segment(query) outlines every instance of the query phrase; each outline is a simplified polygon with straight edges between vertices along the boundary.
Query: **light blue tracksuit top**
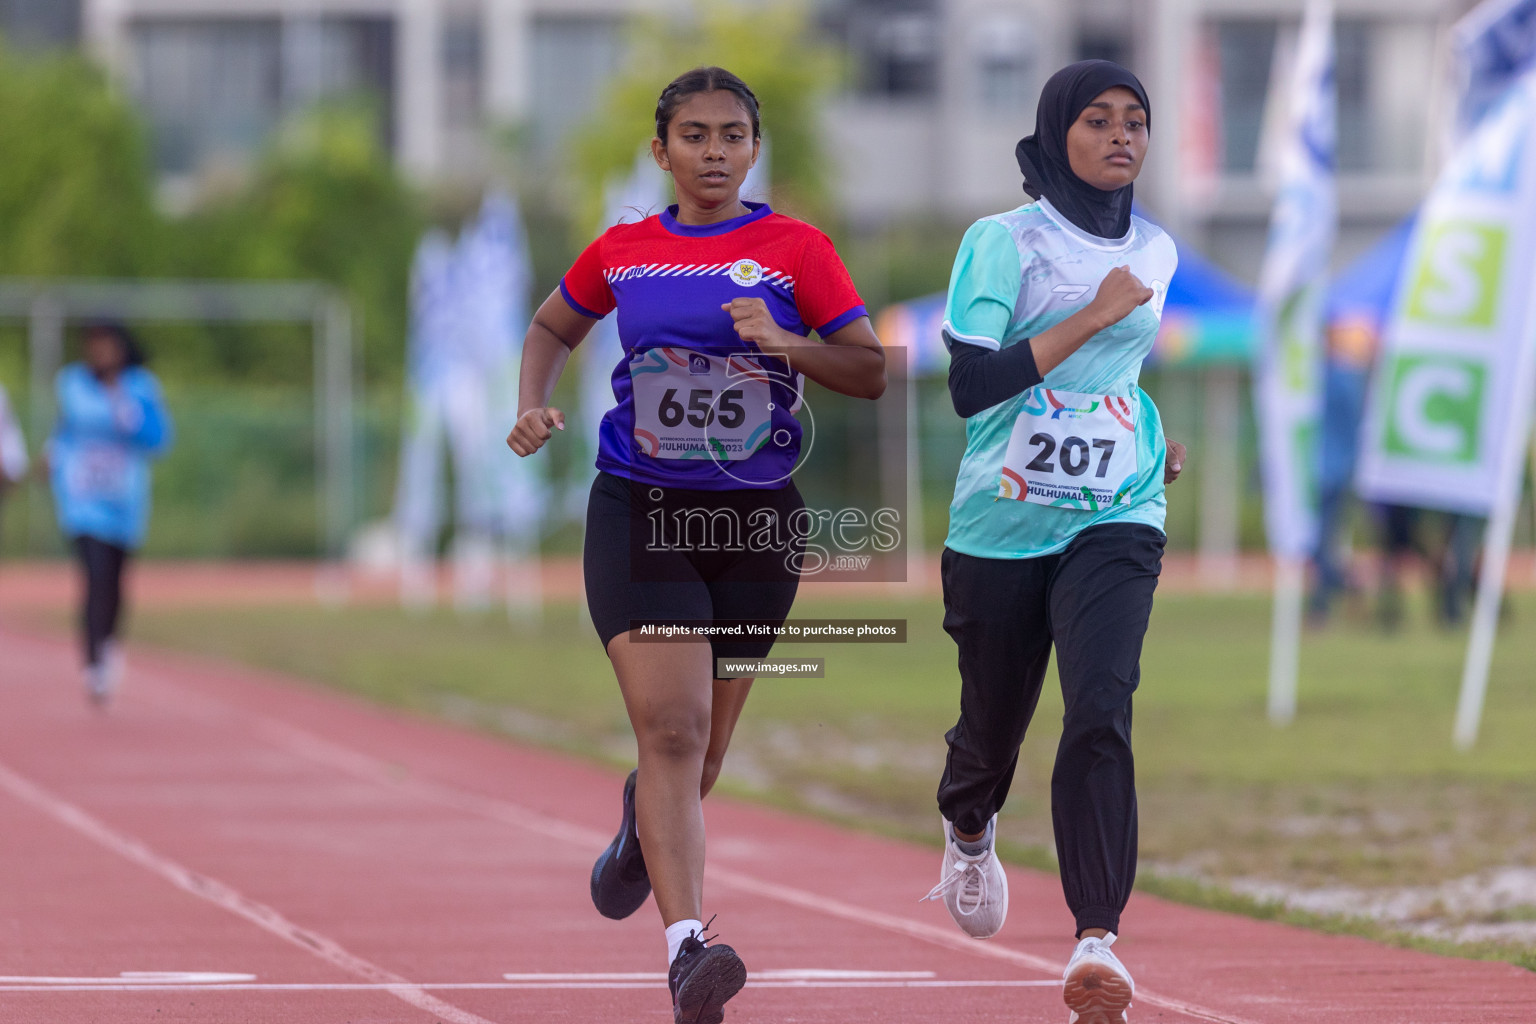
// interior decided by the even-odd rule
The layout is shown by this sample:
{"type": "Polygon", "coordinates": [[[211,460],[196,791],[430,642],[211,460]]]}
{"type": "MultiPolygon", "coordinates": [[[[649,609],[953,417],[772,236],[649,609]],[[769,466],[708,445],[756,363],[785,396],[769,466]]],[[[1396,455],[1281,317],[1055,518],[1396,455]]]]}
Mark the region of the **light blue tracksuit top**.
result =
{"type": "Polygon", "coordinates": [[[59,420],[49,443],[52,483],[58,522],[68,537],[88,536],[128,549],[138,548],[144,539],[150,504],[150,461],[169,449],[173,429],[157,378],[143,367],[125,367],[111,387],[106,386],[82,363],[73,363],[63,368],[55,378],[59,420]]]}

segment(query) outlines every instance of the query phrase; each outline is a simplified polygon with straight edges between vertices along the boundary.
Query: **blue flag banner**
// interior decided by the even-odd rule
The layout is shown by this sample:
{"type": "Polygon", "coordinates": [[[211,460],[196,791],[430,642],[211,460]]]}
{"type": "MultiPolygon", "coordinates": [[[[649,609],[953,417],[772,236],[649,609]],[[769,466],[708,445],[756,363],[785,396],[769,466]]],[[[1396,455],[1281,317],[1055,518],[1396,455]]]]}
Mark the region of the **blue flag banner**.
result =
{"type": "Polygon", "coordinates": [[[1459,138],[1468,135],[1524,73],[1536,65],[1536,0],[1488,0],[1472,11],[1453,27],[1453,41],[1456,57],[1459,99],[1457,114],[1457,127],[1459,138]]]}

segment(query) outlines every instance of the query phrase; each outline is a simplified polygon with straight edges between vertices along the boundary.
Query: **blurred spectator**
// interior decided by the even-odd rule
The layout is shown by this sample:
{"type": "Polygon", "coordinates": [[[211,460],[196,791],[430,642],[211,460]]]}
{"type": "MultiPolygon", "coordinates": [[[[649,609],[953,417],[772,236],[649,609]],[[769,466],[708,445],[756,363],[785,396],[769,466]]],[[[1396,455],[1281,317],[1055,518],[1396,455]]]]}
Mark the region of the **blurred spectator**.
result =
{"type": "Polygon", "coordinates": [[[1376,510],[1381,533],[1382,554],[1378,592],[1377,617],[1382,627],[1390,631],[1400,627],[1404,614],[1402,575],[1415,558],[1428,565],[1433,562],[1428,549],[1421,541],[1419,526],[1423,518],[1422,510],[1411,506],[1393,505],[1379,505],[1376,510]]]}
{"type": "Polygon", "coordinates": [[[1379,331],[1376,323],[1367,317],[1338,317],[1330,320],[1323,374],[1323,409],[1320,427],[1318,482],[1319,504],[1317,545],[1313,555],[1314,571],[1313,588],[1308,600],[1308,617],[1315,625],[1327,620],[1337,595],[1355,589],[1345,559],[1343,531],[1350,505],[1351,486],[1358,450],[1359,426],[1363,415],[1371,365],[1376,350],[1379,331]]]}
{"type": "Polygon", "coordinates": [[[1465,619],[1477,585],[1477,565],[1486,518],[1466,515],[1450,515],[1447,527],[1446,543],[1439,560],[1437,586],[1437,613],[1442,625],[1452,626],[1461,624],[1465,619]]]}
{"type": "Polygon", "coordinates": [[[29,461],[24,438],[16,418],[4,385],[0,383],[0,506],[11,487],[23,481],[29,468],[29,461]]]}
{"type": "MultiPolygon", "coordinates": [[[[1349,521],[1351,490],[1371,369],[1397,293],[1405,253],[1416,221],[1410,216],[1333,279],[1330,287],[1317,472],[1319,514],[1317,544],[1313,554],[1313,582],[1307,605],[1309,622],[1316,626],[1326,621],[1339,594],[1357,591],[1347,560],[1346,526],[1349,521]]],[[[1380,533],[1381,557],[1377,615],[1384,628],[1395,629],[1404,617],[1403,575],[1413,561],[1419,560],[1435,583],[1435,615],[1445,626],[1462,622],[1475,581],[1475,562],[1483,522],[1482,518],[1429,512],[1405,506],[1377,506],[1373,511],[1380,533]],[[1434,548],[1420,536],[1425,523],[1444,524],[1444,544],[1434,548]]]]}
{"type": "Polygon", "coordinates": [[[82,361],[66,365],[56,377],[58,421],[47,448],[58,522],[74,547],[84,573],[85,593],[81,617],[86,665],[87,695],[98,706],[109,701],[122,677],[122,661],[117,639],[121,608],[123,571],[131,552],[143,543],[150,505],[150,460],[164,453],[171,441],[171,425],[156,377],[144,367],[145,358],[133,335],[120,324],[100,323],[84,330],[82,361]]]}

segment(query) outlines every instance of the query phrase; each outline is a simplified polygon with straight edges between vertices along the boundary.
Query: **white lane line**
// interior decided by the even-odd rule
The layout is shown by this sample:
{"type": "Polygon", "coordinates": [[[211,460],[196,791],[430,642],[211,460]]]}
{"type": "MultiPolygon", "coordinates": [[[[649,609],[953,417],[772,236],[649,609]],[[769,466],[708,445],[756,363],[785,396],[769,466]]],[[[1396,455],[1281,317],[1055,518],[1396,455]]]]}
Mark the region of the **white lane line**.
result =
{"type": "Polygon", "coordinates": [[[411,1005],[455,1024],[489,1024],[493,1022],[440,1000],[404,978],[352,954],[332,940],[289,921],[276,910],[247,897],[218,880],[197,873],[161,855],[140,842],[113,829],[67,801],[48,792],[0,762],[0,788],[111,851],[165,879],[173,885],[238,916],[344,970],[381,986],[383,990],[411,1005]]]}
{"type": "MultiPolygon", "coordinates": [[[[497,798],[485,797],[444,784],[406,777],[381,760],[270,717],[257,716],[253,723],[258,733],[291,752],[359,778],[431,802],[487,817],[556,840],[557,846],[581,857],[593,856],[611,841],[611,836],[497,798]]],[[[1066,963],[962,936],[953,930],[839,901],[810,891],[769,882],[744,873],[712,865],[705,868],[707,880],[776,901],[958,951],[1005,962],[1060,978],[1066,963]]],[[[1257,1024],[1254,1020],[1164,995],[1138,986],[1137,1000],[1217,1024],[1257,1024]]],[[[161,680],[161,684],[179,692],[182,686],[161,680]]]]}
{"type": "Polygon", "coordinates": [[[254,982],[257,976],[252,974],[210,972],[122,972],[117,977],[83,977],[0,976],[0,986],[25,985],[51,986],[62,985],[88,986],[109,985],[130,985],[169,984],[193,987],[211,984],[228,984],[254,982]]]}
{"type": "MultiPolygon", "coordinates": [[[[932,980],[938,978],[935,971],[884,971],[828,969],[763,969],[750,972],[753,979],[779,981],[899,981],[932,980]]],[[[610,972],[542,973],[504,973],[503,980],[526,982],[606,981],[667,981],[667,972],[610,972]]]]}
{"type": "MultiPolygon", "coordinates": [[[[113,979],[33,979],[31,984],[0,984],[0,992],[320,992],[392,992],[399,986],[377,983],[218,983],[196,984],[158,983],[115,984],[113,979]]],[[[791,980],[765,980],[750,975],[746,984],[750,989],[942,989],[993,988],[1060,988],[1060,981],[1006,979],[1002,980],[979,979],[791,980]]],[[[448,983],[412,983],[412,987],[423,990],[454,991],[513,991],[552,990],[556,991],[666,989],[666,979],[655,980],[523,981],[448,983]]]]}

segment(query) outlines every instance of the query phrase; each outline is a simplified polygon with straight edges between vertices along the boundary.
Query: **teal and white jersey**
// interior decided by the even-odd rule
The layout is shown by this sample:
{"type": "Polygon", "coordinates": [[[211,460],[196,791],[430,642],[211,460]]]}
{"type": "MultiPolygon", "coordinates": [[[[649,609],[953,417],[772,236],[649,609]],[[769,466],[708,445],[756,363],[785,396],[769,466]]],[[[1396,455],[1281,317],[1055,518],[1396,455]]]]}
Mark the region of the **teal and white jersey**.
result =
{"type": "Polygon", "coordinates": [[[975,222],[963,238],[953,267],[943,327],[946,344],[970,343],[995,350],[1027,341],[1086,306],[1111,268],[1124,265],[1155,294],[1120,322],[1095,335],[1045,377],[1043,384],[966,419],[967,441],[951,506],[947,546],[961,553],[988,558],[1031,558],[1061,552],[1084,527],[1113,522],[1143,523],[1163,530],[1166,506],[1164,481],[1165,442],[1159,412],[1138,385],[1140,369],[1156,338],[1168,285],[1178,262],[1172,238],[1153,224],[1133,215],[1130,232],[1120,240],[1102,240],[1080,230],[1043,200],[975,222]],[[1045,391],[1125,398],[1135,410],[1136,472],[1119,490],[1119,501],[1102,508],[1082,507],[1084,502],[1049,505],[999,496],[1004,462],[1015,423],[1027,404],[1038,409],[1048,400],[1045,391]]]}

